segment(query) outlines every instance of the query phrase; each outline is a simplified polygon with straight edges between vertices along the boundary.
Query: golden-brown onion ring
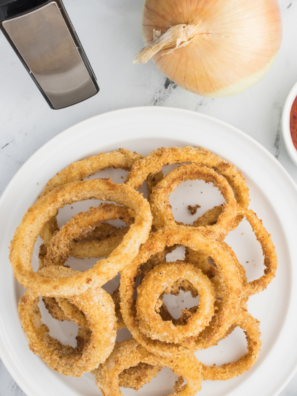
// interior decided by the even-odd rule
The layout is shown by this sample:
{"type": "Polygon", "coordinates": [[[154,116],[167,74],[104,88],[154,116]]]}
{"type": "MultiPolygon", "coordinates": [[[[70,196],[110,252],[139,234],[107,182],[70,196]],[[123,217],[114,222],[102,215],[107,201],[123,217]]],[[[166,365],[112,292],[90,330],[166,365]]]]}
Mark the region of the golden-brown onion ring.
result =
{"type": "MultiPolygon", "coordinates": [[[[83,348],[66,346],[50,336],[48,327],[42,323],[40,311],[38,307],[39,296],[28,291],[22,296],[19,302],[19,314],[23,329],[28,339],[30,348],[35,354],[39,355],[48,366],[65,375],[79,377],[84,373],[94,369],[101,363],[105,361],[110,354],[114,346],[116,337],[116,325],[113,302],[110,296],[101,288],[95,288],[79,296],[69,296],[69,302],[74,305],[84,313],[87,327],[81,329],[82,334],[87,332],[88,336],[83,348]]],[[[49,277],[53,276],[56,278],[68,277],[72,270],[64,267],[52,267],[41,270],[49,277]]]]}
{"type": "MultiPolygon", "coordinates": [[[[118,228],[108,223],[101,222],[91,231],[87,231],[87,234],[83,233],[82,240],[74,241],[70,254],[72,256],[79,259],[90,258],[96,258],[107,257],[122,241],[124,236],[128,231],[129,227],[124,227],[118,228]]],[[[52,233],[43,246],[43,251],[46,251],[46,247],[55,234],[60,230],[57,226],[56,231],[52,233]]],[[[120,218],[130,226],[133,222],[133,218],[125,218],[120,218]]],[[[108,211],[108,207],[112,208],[113,204],[101,204],[100,206],[104,205],[108,211]]],[[[126,217],[131,216],[131,211],[126,210],[126,217]]]]}
{"type": "Polygon", "coordinates": [[[161,264],[153,268],[145,277],[137,289],[137,295],[136,306],[139,329],[150,338],[167,342],[182,343],[187,339],[198,335],[209,323],[214,313],[215,292],[213,285],[206,275],[200,270],[194,266],[183,261],[175,261],[161,264]],[[192,314],[188,310],[189,316],[185,324],[179,325],[175,325],[170,321],[163,321],[161,317],[156,311],[156,305],[160,296],[169,288],[171,293],[171,286],[180,280],[189,281],[199,294],[199,307],[197,311],[192,314]]]}
{"type": "MultiPolygon", "coordinates": [[[[261,246],[264,258],[264,267],[265,265],[264,275],[260,278],[250,282],[245,281],[245,294],[247,298],[266,289],[273,279],[275,277],[278,263],[275,247],[273,243],[270,235],[265,228],[262,222],[252,210],[248,209],[246,210],[241,208],[240,211],[241,216],[247,220],[251,226],[252,230],[261,246]]],[[[215,268],[209,265],[207,256],[200,253],[198,255],[190,249],[186,249],[186,259],[195,264],[206,273],[211,270],[214,278],[215,268]]],[[[215,222],[215,218],[220,214],[222,207],[218,206],[205,213],[205,215],[194,223],[196,225],[202,225],[215,222]]]]}
{"type": "MultiPolygon", "coordinates": [[[[49,312],[52,316],[58,320],[62,321],[66,320],[67,321],[74,321],[78,326],[85,327],[86,325],[86,319],[84,313],[78,309],[75,305],[71,304],[68,299],[59,297],[52,299],[54,303],[52,306],[48,307],[46,303],[52,298],[47,297],[43,299],[43,300],[49,312]],[[57,306],[61,310],[58,311],[57,306]],[[59,312],[57,316],[57,311],[59,312]]],[[[115,306],[115,311],[117,326],[117,330],[119,330],[126,327],[122,318],[120,308],[119,289],[117,288],[111,296],[115,306]]]]}
{"type": "Polygon", "coordinates": [[[121,396],[123,395],[119,388],[119,375],[125,370],[137,366],[140,362],[155,366],[159,366],[168,367],[176,374],[183,377],[188,383],[183,386],[178,394],[181,396],[194,396],[201,390],[201,363],[196,359],[195,355],[191,353],[181,356],[176,356],[168,358],[154,355],[148,352],[133,339],[130,339],[117,344],[114,350],[106,362],[97,369],[92,372],[95,377],[96,384],[105,396],[121,396]]]}
{"type": "Polygon", "coordinates": [[[239,327],[245,332],[247,343],[248,352],[235,362],[224,364],[220,366],[207,366],[203,364],[202,372],[204,380],[228,380],[238,376],[249,370],[256,362],[259,356],[261,347],[261,342],[260,337],[261,335],[259,327],[259,321],[253,318],[246,310],[242,309],[237,319],[232,327],[232,332],[234,328],[239,327]]]}
{"type": "MultiPolygon", "coordinates": [[[[82,180],[91,176],[98,172],[112,167],[116,169],[130,170],[134,162],[144,157],[136,153],[133,153],[125,149],[120,149],[117,151],[102,153],[85,159],[81,161],[74,162],[58,173],[49,181],[40,195],[40,197],[45,195],[49,192],[56,188],[69,183],[82,180]]],[[[52,233],[58,229],[56,218],[55,216],[46,223],[41,231],[40,235],[46,244],[54,234],[52,233]]]]}
{"type": "Polygon", "coordinates": [[[192,233],[191,231],[181,232],[174,227],[160,230],[151,235],[147,242],[142,245],[138,255],[133,261],[130,266],[125,268],[121,273],[120,290],[121,310],[124,321],[127,327],[136,341],[142,345],[148,350],[153,353],[164,356],[178,355],[191,349],[196,350],[207,348],[216,344],[231,326],[236,318],[240,304],[241,295],[243,287],[240,271],[235,256],[231,254],[231,249],[226,244],[210,240],[197,233],[192,233]],[[218,309],[209,326],[198,336],[197,340],[187,348],[183,345],[172,343],[165,343],[158,340],[153,340],[142,333],[139,329],[136,313],[136,306],[133,296],[136,282],[136,278],[140,271],[141,265],[146,262],[151,256],[164,251],[166,246],[173,246],[176,245],[182,245],[197,251],[201,251],[206,254],[212,257],[216,264],[224,286],[221,289],[220,300],[216,302],[218,309]]]}
{"type": "Polygon", "coordinates": [[[273,243],[270,235],[265,228],[262,222],[252,210],[242,210],[241,212],[243,217],[249,222],[256,237],[261,246],[264,257],[264,267],[265,265],[264,275],[258,279],[257,279],[246,284],[246,296],[250,296],[260,292],[266,289],[273,279],[275,277],[278,263],[275,247],[273,243]]]}
{"type": "MultiPolygon", "coordinates": [[[[98,258],[109,256],[112,252],[122,241],[129,228],[125,227],[118,229],[110,224],[102,222],[97,225],[98,221],[114,220],[119,218],[127,224],[131,225],[134,219],[134,215],[132,211],[120,206],[105,203],[100,205],[99,208],[92,208],[87,212],[83,212],[75,216],[71,220],[70,228],[72,232],[80,226],[79,233],[75,236],[75,240],[69,240],[69,244],[68,248],[71,250],[70,255],[80,259],[93,257],[98,258]],[[113,233],[105,239],[93,241],[89,239],[90,234],[104,235],[112,229],[116,229],[113,233]],[[84,239],[79,245],[74,241],[84,239]],[[82,228],[82,220],[87,223],[82,228]],[[104,226],[111,226],[111,228],[104,226]]],[[[62,303],[58,303],[53,297],[43,297],[43,301],[47,309],[53,318],[61,321],[65,321],[71,320],[64,311],[69,310],[73,313],[74,308],[65,298],[62,303]],[[63,307],[65,308],[63,312],[63,307]]],[[[51,252],[52,242],[47,245],[41,245],[39,255],[39,267],[42,268],[46,266],[47,251],[51,252]]],[[[121,319],[119,308],[116,312],[120,328],[125,327],[121,319]]],[[[52,241],[59,237],[60,233],[57,231],[52,241]]],[[[62,234],[66,226],[60,230],[62,234]]],[[[78,319],[81,315],[77,312],[78,319]]],[[[59,252],[53,254],[58,256],[59,252]]]]}
{"type": "MultiPolygon", "coordinates": [[[[60,297],[55,298],[53,297],[44,297],[43,301],[47,309],[52,317],[60,321],[71,321],[75,322],[78,326],[82,327],[86,327],[86,319],[84,313],[71,303],[70,303],[68,299],[60,297]]],[[[117,326],[117,330],[119,330],[126,327],[123,321],[120,309],[119,289],[117,288],[111,296],[115,306],[115,311],[117,326]]]]}
{"type": "MultiPolygon", "coordinates": [[[[71,182],[80,181],[93,175],[100,171],[110,168],[119,169],[130,171],[134,162],[142,158],[142,155],[135,152],[133,153],[125,149],[121,149],[112,152],[102,153],[85,159],[81,161],[74,162],[58,173],[49,181],[44,189],[41,193],[40,196],[44,195],[56,188],[71,182]]],[[[48,243],[54,234],[59,229],[58,226],[56,216],[53,216],[44,226],[40,233],[41,238],[43,239],[44,243],[48,243]]],[[[149,175],[147,179],[148,195],[150,197],[152,188],[161,180],[163,176],[162,171],[155,175],[149,175]]],[[[81,242],[77,242],[76,249],[77,254],[81,256],[80,247],[81,242]]],[[[97,239],[96,234],[94,231],[94,239],[97,239]]]]}
{"type": "MultiPolygon", "coordinates": [[[[119,218],[127,224],[132,224],[134,219],[134,215],[132,211],[124,207],[105,203],[96,208],[90,208],[89,211],[80,213],[72,218],[69,223],[66,223],[53,237],[47,247],[43,244],[40,248],[39,259],[39,264],[40,268],[51,265],[63,265],[66,259],[71,255],[78,258],[89,258],[94,257],[99,258],[109,256],[112,252],[122,241],[129,228],[116,229],[114,233],[102,241],[85,241],[78,245],[75,241],[88,238],[94,227],[96,232],[98,232],[98,223],[100,220],[103,225],[102,221],[114,220],[119,218]],[[80,256],[81,257],[77,257],[76,250],[80,256]],[[53,261],[50,257],[54,257],[53,261]]],[[[55,302],[55,299],[51,297],[43,297],[44,303],[50,314],[56,319],[61,321],[73,320],[66,314],[65,309],[73,313],[74,308],[65,298],[63,302],[55,302]]],[[[119,322],[120,328],[125,327],[119,318],[119,322]]],[[[78,319],[81,314],[77,312],[78,319]]],[[[119,317],[119,309],[116,314],[119,317]]]]}
{"type": "MultiPolygon", "coordinates": [[[[82,239],[95,229],[96,225],[101,222],[110,220],[121,219],[128,224],[135,216],[133,211],[121,206],[110,204],[101,204],[99,207],[91,208],[86,212],[82,212],[78,214],[60,228],[60,229],[52,238],[48,244],[46,250],[46,254],[43,260],[42,266],[63,265],[77,245],[75,241],[82,239]]],[[[87,245],[86,251],[86,255],[80,258],[89,258],[94,257],[98,258],[105,257],[112,253],[113,249],[118,247],[127,233],[129,228],[125,228],[122,232],[116,232],[116,239],[111,236],[102,241],[87,241],[82,243],[87,245]],[[111,238],[111,244],[109,242],[111,238]]]]}
{"type": "Polygon", "coordinates": [[[58,173],[49,181],[40,195],[41,196],[45,195],[56,188],[74,181],[80,181],[91,176],[100,171],[110,168],[121,169],[129,171],[135,162],[143,157],[139,154],[125,149],[120,149],[117,151],[102,153],[85,159],[80,161],[74,162],[58,173]]]}
{"type": "Polygon", "coordinates": [[[148,202],[139,194],[127,185],[112,183],[110,179],[96,179],[92,180],[70,183],[55,189],[37,200],[33,206],[29,208],[16,231],[10,247],[10,259],[16,279],[26,288],[39,295],[48,296],[54,295],[64,297],[85,292],[91,287],[98,287],[114,277],[120,271],[137,255],[140,245],[145,242],[150,231],[152,219],[148,202]],[[31,264],[32,254],[35,242],[44,224],[56,214],[59,209],[67,204],[88,199],[95,199],[113,201],[120,205],[124,205],[133,211],[135,215],[135,221],[121,243],[108,258],[100,261],[91,269],[62,279],[48,278],[33,271],[31,264]]]}
{"type": "MultiPolygon", "coordinates": [[[[138,190],[150,174],[155,174],[161,171],[163,166],[171,164],[180,164],[184,162],[190,162],[199,165],[204,165],[214,169],[218,173],[226,178],[233,190],[238,204],[244,208],[248,208],[249,202],[249,190],[243,175],[238,171],[234,165],[221,158],[221,157],[203,148],[183,147],[182,148],[175,147],[171,148],[160,148],[157,150],[152,152],[143,159],[137,160],[133,165],[131,170],[126,179],[126,184],[138,190]]],[[[235,226],[241,221],[242,217],[238,215],[235,226]]]]}
{"type": "Polygon", "coordinates": [[[169,200],[169,196],[180,183],[187,180],[203,180],[207,183],[213,183],[220,191],[226,202],[222,207],[222,211],[214,225],[209,225],[202,227],[192,228],[193,232],[197,230],[210,238],[219,240],[226,236],[232,228],[236,218],[236,202],[232,188],[225,178],[209,167],[193,164],[178,167],[164,177],[153,190],[150,201],[153,218],[153,225],[157,229],[168,226],[171,227],[175,226],[178,228],[187,226],[177,224],[174,218],[169,200]]]}
{"type": "MultiPolygon", "coordinates": [[[[117,227],[116,227],[111,224],[102,222],[102,223],[98,224],[95,229],[86,236],[83,240],[84,241],[91,241],[96,240],[100,241],[105,239],[113,234],[118,230],[117,227]]],[[[43,240],[45,244],[50,243],[49,242],[55,233],[59,231],[59,229],[56,217],[53,217],[48,223],[47,221],[48,227],[44,227],[40,235],[40,236],[43,240]]]]}
{"type": "Polygon", "coordinates": [[[108,257],[117,246],[119,246],[130,227],[123,227],[118,229],[113,233],[102,240],[89,240],[78,242],[74,242],[73,246],[69,254],[69,255],[74,257],[78,259],[91,258],[97,258],[108,257]]]}

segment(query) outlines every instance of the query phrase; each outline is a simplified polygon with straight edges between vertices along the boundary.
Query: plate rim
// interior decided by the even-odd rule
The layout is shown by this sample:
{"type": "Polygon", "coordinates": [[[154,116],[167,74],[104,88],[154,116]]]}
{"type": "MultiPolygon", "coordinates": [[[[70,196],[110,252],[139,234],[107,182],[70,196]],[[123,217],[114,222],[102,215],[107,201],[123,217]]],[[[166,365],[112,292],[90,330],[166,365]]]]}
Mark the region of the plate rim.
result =
{"type": "MultiPolygon", "coordinates": [[[[88,124],[100,119],[118,114],[139,112],[142,111],[151,111],[156,112],[171,111],[182,114],[195,116],[209,121],[215,124],[220,125],[228,129],[233,133],[240,136],[245,140],[256,146],[264,155],[269,157],[286,178],[297,194],[297,185],[289,173],[277,159],[263,146],[256,140],[241,130],[226,122],[211,116],[190,110],[173,107],[161,106],[138,106],[136,107],[132,107],[114,110],[93,116],[73,125],[62,131],[50,139],[31,155],[18,170],[7,185],[0,198],[0,212],[2,204],[15,181],[24,168],[38,156],[42,151],[47,149],[52,144],[56,142],[58,143],[61,138],[63,140],[76,129],[81,129],[88,124]]],[[[24,376],[17,376],[16,371],[12,368],[13,359],[9,360],[4,354],[4,348],[1,348],[2,341],[0,338],[0,357],[4,365],[11,376],[21,389],[24,392],[29,396],[34,396],[30,389],[30,385],[26,380],[24,376]]],[[[274,392],[272,396],[278,396],[281,391],[285,388],[297,371],[297,361],[296,364],[291,370],[286,379],[274,392]]],[[[143,138],[140,134],[139,139],[143,138]]],[[[0,336],[1,334],[1,325],[0,327],[0,336]]]]}

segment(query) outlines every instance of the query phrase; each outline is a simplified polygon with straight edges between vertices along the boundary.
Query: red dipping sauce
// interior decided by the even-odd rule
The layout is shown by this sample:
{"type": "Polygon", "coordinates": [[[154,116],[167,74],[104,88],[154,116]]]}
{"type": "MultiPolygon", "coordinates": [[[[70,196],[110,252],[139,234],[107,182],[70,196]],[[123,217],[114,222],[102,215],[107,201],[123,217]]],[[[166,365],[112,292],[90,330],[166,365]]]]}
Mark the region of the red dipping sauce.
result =
{"type": "Polygon", "coordinates": [[[290,125],[291,137],[295,148],[297,149],[297,96],[294,101],[291,109],[290,120],[290,125]]]}

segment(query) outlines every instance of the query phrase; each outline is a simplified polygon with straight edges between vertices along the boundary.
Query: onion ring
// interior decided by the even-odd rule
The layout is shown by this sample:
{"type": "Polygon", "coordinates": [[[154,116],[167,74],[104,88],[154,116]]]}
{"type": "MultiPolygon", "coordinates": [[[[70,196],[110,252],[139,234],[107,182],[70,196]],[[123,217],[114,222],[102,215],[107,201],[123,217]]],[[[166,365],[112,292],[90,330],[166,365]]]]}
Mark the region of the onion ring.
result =
{"type": "MultiPolygon", "coordinates": [[[[122,241],[129,228],[127,227],[121,229],[117,229],[113,234],[102,241],[88,241],[82,242],[78,247],[76,240],[88,238],[89,234],[93,232],[92,227],[98,232],[98,221],[114,220],[119,218],[127,224],[131,224],[134,217],[133,212],[123,207],[111,204],[102,204],[96,208],[92,208],[87,212],[83,212],[75,216],[64,226],[56,233],[47,246],[41,245],[39,256],[39,264],[40,268],[52,265],[63,265],[65,261],[71,254],[76,258],[76,247],[80,258],[101,257],[107,257],[122,241]]],[[[43,297],[44,304],[52,316],[60,321],[71,320],[65,311],[65,309],[73,313],[74,308],[67,300],[57,303],[53,297],[43,297]]],[[[125,327],[118,309],[116,312],[119,319],[120,328],[125,327]]],[[[81,314],[77,312],[78,319],[81,314]]]]}
{"type": "Polygon", "coordinates": [[[88,158],[81,161],[74,162],[58,173],[48,182],[40,195],[40,197],[55,189],[56,188],[71,182],[80,181],[93,175],[98,172],[109,168],[120,169],[130,171],[135,161],[143,158],[140,154],[131,152],[125,149],[120,149],[117,151],[102,153],[88,158]]]}
{"type": "Polygon", "coordinates": [[[108,257],[117,246],[119,246],[130,227],[123,227],[118,229],[113,233],[106,238],[100,241],[96,240],[90,240],[78,242],[74,242],[73,246],[68,256],[72,256],[78,259],[91,258],[95,258],[108,257]]]}
{"type": "MultiPolygon", "coordinates": [[[[166,262],[166,255],[172,252],[178,247],[178,245],[168,248],[167,246],[163,252],[158,253],[150,258],[146,263],[142,265],[141,269],[140,280],[140,284],[146,275],[156,266],[165,262],[166,262]]],[[[191,308],[182,313],[181,317],[179,319],[175,319],[172,317],[163,301],[158,300],[159,307],[158,312],[164,321],[172,321],[174,325],[185,324],[184,316],[188,316],[188,311],[191,312],[192,310],[191,308]]],[[[174,283],[170,288],[170,294],[174,295],[178,295],[181,290],[185,292],[190,292],[193,298],[197,298],[198,293],[191,283],[186,280],[180,280],[174,283]]]]}
{"type": "Polygon", "coordinates": [[[10,247],[10,259],[16,279],[26,288],[44,297],[54,295],[64,297],[85,292],[88,288],[102,285],[112,278],[120,271],[137,255],[140,245],[146,240],[151,227],[151,216],[149,204],[142,196],[125,184],[114,184],[108,179],[95,179],[91,180],[71,183],[61,186],[38,199],[32,207],[28,210],[16,231],[10,247]],[[103,259],[90,270],[61,279],[48,278],[32,271],[31,262],[32,252],[36,240],[44,224],[55,215],[58,209],[67,204],[88,199],[110,200],[126,206],[135,212],[135,221],[124,238],[122,243],[117,247],[107,259],[103,259]]]}
{"type": "Polygon", "coordinates": [[[169,356],[173,353],[176,355],[192,350],[197,350],[207,348],[216,344],[226,332],[235,320],[238,312],[243,286],[238,265],[235,261],[235,255],[230,254],[231,249],[226,244],[210,240],[197,233],[193,234],[191,231],[183,232],[177,232],[177,228],[166,228],[158,231],[151,235],[148,241],[141,246],[138,256],[133,261],[130,266],[125,268],[121,273],[120,290],[121,310],[124,321],[128,329],[137,342],[144,346],[147,350],[158,355],[169,356]],[[142,333],[139,329],[136,313],[136,305],[133,298],[136,276],[139,274],[141,265],[147,261],[151,256],[164,251],[165,246],[183,245],[197,251],[201,251],[213,258],[216,264],[224,286],[221,289],[220,301],[215,302],[219,307],[210,324],[204,331],[203,330],[193,344],[187,348],[183,345],[172,343],[165,343],[158,340],[153,340],[142,333]]]}
{"type": "Polygon", "coordinates": [[[185,227],[185,225],[178,225],[175,221],[169,201],[169,196],[180,183],[187,180],[203,180],[207,183],[212,183],[218,188],[225,199],[227,203],[222,206],[222,210],[215,225],[194,228],[193,231],[197,229],[200,232],[213,239],[220,239],[226,236],[231,229],[236,218],[236,202],[233,191],[231,187],[225,178],[212,169],[205,166],[199,166],[195,164],[179,166],[164,177],[153,190],[150,201],[153,218],[153,224],[157,229],[168,226],[185,227]]]}
{"type": "MultiPolygon", "coordinates": [[[[60,321],[74,321],[78,326],[82,327],[86,327],[86,319],[84,313],[78,309],[75,305],[71,304],[68,299],[59,297],[55,298],[45,297],[47,298],[43,298],[45,305],[52,317],[60,321]]],[[[124,323],[120,309],[120,304],[119,289],[117,288],[111,296],[115,306],[115,311],[117,326],[117,330],[119,330],[126,327],[124,323]]]]}
{"type": "MultiPolygon", "coordinates": [[[[39,256],[40,268],[53,265],[63,265],[68,256],[67,253],[70,249],[74,257],[77,244],[74,240],[88,237],[89,233],[92,232],[92,225],[97,227],[98,221],[106,221],[120,218],[129,225],[134,217],[133,212],[123,207],[111,204],[102,204],[97,208],[92,208],[87,212],[83,212],[73,217],[70,222],[60,229],[51,240],[47,247],[42,245],[39,256]],[[70,237],[68,232],[70,228],[71,232],[70,237]],[[67,239],[65,241],[65,235],[67,235],[67,239]],[[52,262],[51,257],[55,259],[52,262]]],[[[129,229],[126,227],[117,231],[103,241],[86,241],[80,245],[78,250],[79,254],[85,257],[101,257],[108,256],[120,243],[129,229]]],[[[84,326],[84,314],[64,298],[57,298],[57,302],[54,297],[42,297],[45,305],[51,315],[55,318],[61,321],[73,321],[74,315],[79,322],[79,326],[84,326]]],[[[125,327],[120,314],[119,304],[116,304],[116,313],[118,324],[118,329],[125,327]]]]}
{"type": "MultiPolygon", "coordinates": [[[[261,246],[264,258],[264,267],[265,265],[264,275],[258,279],[250,282],[245,281],[245,296],[248,297],[261,292],[264,291],[274,278],[276,273],[278,262],[275,248],[270,235],[265,228],[262,222],[251,209],[246,210],[241,208],[240,211],[241,216],[249,222],[256,237],[261,246]]],[[[209,265],[207,256],[200,253],[198,254],[190,249],[186,249],[186,259],[190,262],[195,264],[206,273],[211,270],[212,274],[212,279],[215,275],[215,268],[209,265]]],[[[219,214],[223,207],[218,206],[205,213],[205,217],[200,220],[198,219],[195,223],[200,225],[202,223],[215,222],[215,219],[219,214]]],[[[243,267],[241,266],[243,271],[244,271],[243,267]]]]}
{"type": "MultiPolygon", "coordinates": [[[[84,312],[87,328],[82,328],[81,333],[79,333],[86,342],[83,343],[83,348],[79,347],[75,348],[64,345],[49,335],[49,329],[41,321],[41,315],[38,306],[39,297],[28,290],[21,298],[19,302],[19,314],[23,329],[29,341],[29,347],[35,354],[39,355],[48,366],[65,375],[79,377],[84,373],[94,369],[101,363],[103,363],[110,354],[114,346],[116,337],[116,325],[114,311],[114,305],[110,296],[102,288],[96,288],[78,296],[69,296],[69,301],[84,312]],[[86,332],[88,335],[87,340],[83,337],[86,332]]],[[[68,268],[60,267],[53,267],[42,270],[48,277],[54,276],[56,278],[68,277],[73,271],[68,268]]]]}
{"type": "MultiPolygon", "coordinates": [[[[186,261],[190,259],[193,264],[198,268],[211,280],[214,287],[217,300],[214,305],[218,315],[222,309],[220,299],[224,285],[221,282],[220,275],[218,269],[208,261],[209,256],[200,251],[196,252],[188,248],[186,248],[186,261]],[[187,252],[191,252],[190,256],[187,252]],[[203,260],[206,256],[206,261],[203,260]]],[[[187,292],[191,292],[193,298],[197,297],[198,293],[194,293],[197,291],[192,287],[191,283],[177,282],[169,293],[178,295],[180,290],[187,292]]],[[[171,321],[175,324],[184,324],[183,315],[177,320],[172,317],[164,303],[160,306],[160,314],[163,320],[171,321]]],[[[240,279],[243,285],[247,283],[247,279],[245,271],[238,261],[234,253],[227,244],[224,248],[229,249],[229,254],[233,256],[234,263],[237,267],[240,279]]],[[[247,310],[246,306],[248,301],[247,296],[241,299],[241,309],[247,310]]],[[[232,324],[225,334],[222,335],[221,340],[227,337],[234,329],[233,324],[232,324]]],[[[210,326],[215,326],[217,320],[217,316],[214,316],[210,326]]],[[[195,307],[188,309],[191,313],[196,311],[195,307]]]]}
{"type": "Polygon", "coordinates": [[[266,267],[264,271],[264,275],[258,279],[257,279],[246,284],[246,296],[250,296],[260,292],[266,289],[273,279],[275,277],[278,263],[275,247],[270,236],[264,226],[262,222],[252,210],[242,210],[241,212],[251,226],[254,233],[257,239],[261,246],[264,257],[264,266],[266,267]]]}
{"type": "MultiPolygon", "coordinates": [[[[71,321],[75,322],[78,326],[83,327],[87,327],[86,318],[83,312],[77,308],[74,304],[70,303],[68,299],[59,297],[56,298],[52,297],[44,297],[43,301],[47,309],[52,317],[60,321],[71,321]]],[[[117,325],[117,330],[119,330],[126,327],[122,318],[120,307],[119,290],[118,287],[111,296],[115,306],[115,313],[117,325]]]]}
{"type": "MultiPolygon", "coordinates": [[[[171,148],[160,148],[157,150],[152,152],[143,159],[137,160],[133,165],[131,170],[126,179],[126,184],[138,190],[150,174],[155,174],[161,171],[163,166],[171,164],[179,164],[185,162],[190,162],[199,165],[204,165],[214,169],[218,173],[226,178],[233,190],[237,203],[244,208],[248,208],[249,202],[249,190],[245,179],[242,174],[238,171],[234,165],[224,160],[216,154],[214,154],[203,148],[184,147],[180,148],[175,147],[171,148]]],[[[239,224],[242,219],[242,216],[238,215],[235,225],[239,224]]]]}
{"type": "MultiPolygon", "coordinates": [[[[58,173],[49,181],[40,195],[40,198],[56,188],[71,182],[80,181],[93,175],[100,171],[110,168],[121,169],[130,171],[133,163],[143,157],[137,153],[133,153],[125,149],[120,149],[117,151],[102,153],[88,158],[81,161],[74,162],[58,173]]],[[[41,231],[40,235],[46,244],[52,237],[54,232],[58,230],[58,227],[56,218],[55,216],[46,223],[41,231]]]]}
{"type": "MultiPolygon", "coordinates": [[[[73,217],[72,219],[77,219],[75,225],[77,229],[79,226],[78,221],[82,221],[82,219],[89,218],[94,214],[94,221],[77,236],[71,245],[71,250],[67,258],[70,256],[80,259],[89,258],[99,258],[109,256],[112,252],[122,241],[129,229],[129,227],[123,227],[119,229],[104,221],[121,219],[129,226],[133,223],[134,215],[132,211],[120,206],[105,203],[99,206],[99,212],[96,213],[96,208],[90,208],[90,213],[86,212],[81,213],[73,217]],[[104,212],[103,220],[98,220],[98,215],[104,212]]],[[[43,253],[52,245],[50,243],[55,235],[60,231],[58,227],[47,242],[47,248],[44,246],[42,253],[43,259],[47,255],[43,253]]]]}
{"type": "Polygon", "coordinates": [[[145,364],[169,367],[174,373],[185,378],[188,384],[184,385],[178,394],[181,396],[195,396],[197,392],[201,390],[201,363],[196,359],[195,355],[190,353],[186,355],[168,358],[154,355],[148,352],[133,339],[130,339],[117,344],[114,350],[106,362],[97,369],[92,372],[95,377],[96,384],[102,392],[104,396],[121,396],[123,395],[119,388],[119,376],[123,371],[136,366],[141,362],[145,364]]]}
{"type": "MultiPolygon", "coordinates": [[[[102,223],[98,224],[95,229],[86,236],[83,240],[84,241],[88,241],[97,240],[101,241],[115,233],[115,232],[119,229],[111,224],[102,222],[102,223]]],[[[56,217],[53,217],[48,223],[47,221],[48,227],[44,227],[40,234],[40,236],[45,244],[49,243],[49,242],[55,233],[59,231],[59,227],[58,226],[56,217]]]]}
{"type": "MultiPolygon", "coordinates": [[[[100,171],[110,168],[119,169],[130,171],[135,161],[143,158],[143,156],[135,152],[133,153],[125,149],[120,149],[117,151],[103,153],[71,164],[60,172],[49,181],[40,195],[40,197],[45,195],[49,192],[56,188],[71,182],[80,181],[93,175],[100,171]]],[[[56,216],[53,216],[44,226],[40,233],[40,237],[43,239],[44,243],[48,243],[58,229],[58,226],[56,216]]],[[[153,187],[163,178],[162,172],[155,175],[151,175],[147,178],[148,194],[149,198],[153,187]]],[[[76,253],[78,256],[82,256],[83,252],[80,252],[80,242],[78,242],[76,248],[76,253]]],[[[84,246],[84,252],[87,250],[84,246]]]]}
{"type": "Polygon", "coordinates": [[[259,356],[261,347],[261,342],[260,337],[261,335],[259,327],[259,321],[255,319],[247,312],[243,309],[240,313],[231,330],[233,331],[235,327],[239,327],[244,331],[246,335],[248,352],[237,361],[236,362],[224,364],[220,366],[210,366],[202,365],[202,374],[204,380],[213,380],[211,381],[220,380],[227,380],[238,376],[249,370],[256,362],[259,356]]]}
{"type": "Polygon", "coordinates": [[[198,335],[209,323],[214,313],[215,292],[211,281],[195,266],[182,261],[173,262],[158,265],[147,274],[140,285],[137,289],[137,296],[136,305],[139,329],[150,338],[167,342],[182,343],[188,338],[198,335]],[[189,316],[185,324],[181,325],[175,325],[170,321],[162,321],[162,317],[156,313],[156,305],[160,295],[164,293],[169,293],[173,284],[181,280],[188,280],[199,293],[200,298],[198,310],[189,316]]]}
{"type": "MultiPolygon", "coordinates": [[[[82,239],[94,229],[99,222],[118,219],[121,219],[128,224],[135,216],[133,211],[121,206],[110,204],[101,204],[99,207],[91,208],[86,212],[82,212],[73,217],[72,219],[61,227],[60,231],[55,234],[47,246],[47,252],[43,260],[43,266],[59,265],[63,265],[68,258],[73,250],[75,254],[76,240],[82,239]]],[[[97,257],[95,258],[105,257],[112,253],[113,249],[118,247],[129,230],[125,228],[121,232],[117,232],[116,237],[117,238],[109,237],[103,241],[87,241],[82,243],[86,245],[86,253],[79,258],[86,258],[97,257]],[[111,244],[109,242],[111,238],[111,244]]]]}

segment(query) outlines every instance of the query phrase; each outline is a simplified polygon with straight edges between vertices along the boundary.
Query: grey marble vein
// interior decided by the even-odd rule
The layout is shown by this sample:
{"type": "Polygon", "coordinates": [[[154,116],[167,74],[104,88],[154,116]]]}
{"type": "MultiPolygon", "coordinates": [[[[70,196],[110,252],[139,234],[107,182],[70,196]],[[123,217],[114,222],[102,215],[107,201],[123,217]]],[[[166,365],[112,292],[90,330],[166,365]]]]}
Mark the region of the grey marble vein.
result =
{"type": "Polygon", "coordinates": [[[273,106],[278,119],[277,128],[276,134],[274,142],[274,156],[278,159],[280,154],[281,146],[280,144],[281,140],[281,123],[282,111],[282,107],[279,103],[275,103],[274,106],[273,106]]]}
{"type": "Polygon", "coordinates": [[[166,78],[163,86],[159,89],[157,91],[153,97],[152,100],[152,105],[155,106],[159,105],[163,105],[165,102],[176,88],[177,88],[177,85],[167,78],[166,78]]]}

